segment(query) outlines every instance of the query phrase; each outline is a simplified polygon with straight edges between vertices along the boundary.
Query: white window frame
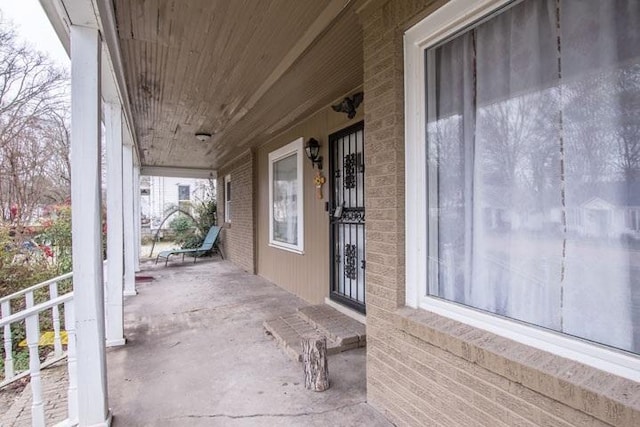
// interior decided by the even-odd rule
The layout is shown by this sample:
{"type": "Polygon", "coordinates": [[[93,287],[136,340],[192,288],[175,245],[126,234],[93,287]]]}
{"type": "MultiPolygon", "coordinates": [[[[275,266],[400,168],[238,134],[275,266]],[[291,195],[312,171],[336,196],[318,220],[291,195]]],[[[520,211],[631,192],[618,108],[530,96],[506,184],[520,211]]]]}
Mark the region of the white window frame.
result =
{"type": "Polygon", "coordinates": [[[231,223],[231,200],[228,196],[228,188],[231,184],[231,175],[227,174],[224,178],[224,223],[231,223]]]}
{"type": "Polygon", "coordinates": [[[405,194],[413,196],[406,198],[405,222],[406,242],[406,305],[415,308],[421,308],[542,350],[550,352],[635,381],[640,381],[640,357],[632,354],[517,321],[491,314],[452,302],[427,296],[427,266],[428,218],[426,144],[426,107],[425,50],[513,0],[452,0],[408,30],[404,36],[405,130],[405,194]]]}
{"type": "Polygon", "coordinates": [[[304,177],[303,162],[304,152],[303,143],[304,139],[301,137],[280,148],[269,153],[268,157],[269,167],[268,165],[269,203],[269,246],[299,254],[304,254],[304,188],[303,175],[304,177]],[[298,224],[297,235],[297,240],[298,244],[294,245],[278,241],[273,239],[273,164],[277,161],[296,153],[297,181],[298,189],[297,212],[298,224]]]}

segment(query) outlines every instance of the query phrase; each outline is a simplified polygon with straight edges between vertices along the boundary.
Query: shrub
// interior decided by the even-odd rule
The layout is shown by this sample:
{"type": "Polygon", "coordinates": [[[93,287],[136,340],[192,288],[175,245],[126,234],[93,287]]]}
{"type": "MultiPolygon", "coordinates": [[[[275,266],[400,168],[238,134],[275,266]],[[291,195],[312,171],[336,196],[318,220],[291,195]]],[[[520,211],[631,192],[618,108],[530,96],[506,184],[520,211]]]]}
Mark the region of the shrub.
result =
{"type": "Polygon", "coordinates": [[[24,244],[26,240],[10,225],[0,223],[0,296],[5,296],[48,279],[56,275],[55,267],[49,260],[41,248],[34,246],[24,244]]]}
{"type": "Polygon", "coordinates": [[[195,224],[193,219],[183,214],[178,214],[170,221],[169,226],[175,236],[175,240],[177,244],[183,245],[188,242],[193,241],[195,234],[195,224]]]}
{"type": "Polygon", "coordinates": [[[56,269],[57,275],[66,273],[72,271],[72,240],[71,217],[71,207],[68,205],[55,206],[49,218],[43,221],[43,231],[35,238],[39,243],[46,247],[50,247],[53,253],[53,258],[56,269]]]}

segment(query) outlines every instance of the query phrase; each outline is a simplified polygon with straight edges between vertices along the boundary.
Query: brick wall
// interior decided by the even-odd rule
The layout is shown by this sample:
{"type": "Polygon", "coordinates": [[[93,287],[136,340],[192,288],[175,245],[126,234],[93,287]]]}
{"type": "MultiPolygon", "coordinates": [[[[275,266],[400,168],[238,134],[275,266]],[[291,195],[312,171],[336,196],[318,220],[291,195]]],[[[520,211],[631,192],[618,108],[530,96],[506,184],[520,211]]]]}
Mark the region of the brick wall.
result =
{"type": "Polygon", "coordinates": [[[221,238],[221,247],[225,258],[235,263],[248,272],[255,273],[255,231],[254,208],[255,193],[254,180],[254,155],[250,151],[218,170],[217,190],[218,223],[222,225],[221,238]],[[225,205],[224,176],[231,174],[231,220],[228,224],[224,222],[225,214],[225,205]]]}
{"type": "Polygon", "coordinates": [[[363,27],[364,57],[365,126],[367,229],[367,400],[399,425],[574,426],[616,425],[621,426],[640,425],[640,384],[562,358],[425,311],[405,308],[404,233],[404,157],[403,32],[441,5],[445,1],[414,0],[373,0],[360,12],[363,27]]]}

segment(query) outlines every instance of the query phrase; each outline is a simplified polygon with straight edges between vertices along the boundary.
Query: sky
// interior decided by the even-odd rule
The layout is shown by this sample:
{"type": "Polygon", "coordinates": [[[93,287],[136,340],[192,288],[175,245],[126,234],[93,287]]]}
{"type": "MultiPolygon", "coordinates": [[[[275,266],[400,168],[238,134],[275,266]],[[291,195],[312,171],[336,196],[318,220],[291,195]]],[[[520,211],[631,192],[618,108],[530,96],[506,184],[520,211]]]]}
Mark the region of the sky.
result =
{"type": "Polygon", "coordinates": [[[38,0],[0,0],[0,13],[3,21],[11,21],[13,24],[20,39],[42,52],[47,54],[56,64],[68,69],[70,65],[70,60],[59,39],[53,28],[49,22],[38,0]]]}

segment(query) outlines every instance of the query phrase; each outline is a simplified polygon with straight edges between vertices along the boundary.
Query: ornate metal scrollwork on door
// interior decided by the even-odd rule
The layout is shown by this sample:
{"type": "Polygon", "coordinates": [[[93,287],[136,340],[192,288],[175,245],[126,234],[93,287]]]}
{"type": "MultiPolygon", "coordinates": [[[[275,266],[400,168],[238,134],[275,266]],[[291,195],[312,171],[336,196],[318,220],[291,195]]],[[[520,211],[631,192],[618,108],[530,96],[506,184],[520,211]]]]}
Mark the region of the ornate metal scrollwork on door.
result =
{"type": "Polygon", "coordinates": [[[344,169],[345,173],[344,180],[344,187],[350,189],[356,187],[356,153],[352,153],[344,156],[344,169]]]}
{"type": "Polygon", "coordinates": [[[355,280],[357,276],[356,276],[357,246],[353,244],[346,244],[344,251],[345,263],[344,270],[346,277],[351,278],[349,279],[355,280]]]}
{"type": "Polygon", "coordinates": [[[352,210],[348,209],[350,210],[345,210],[342,214],[341,219],[345,222],[364,223],[365,212],[362,210],[352,210]]]}
{"type": "Polygon", "coordinates": [[[330,180],[331,198],[328,209],[331,228],[331,245],[332,251],[331,274],[331,290],[330,295],[332,299],[364,313],[365,309],[365,266],[364,261],[365,235],[365,215],[364,142],[363,123],[359,123],[330,136],[329,150],[330,160],[330,180]]]}

